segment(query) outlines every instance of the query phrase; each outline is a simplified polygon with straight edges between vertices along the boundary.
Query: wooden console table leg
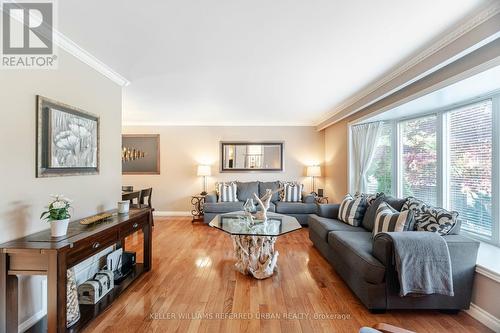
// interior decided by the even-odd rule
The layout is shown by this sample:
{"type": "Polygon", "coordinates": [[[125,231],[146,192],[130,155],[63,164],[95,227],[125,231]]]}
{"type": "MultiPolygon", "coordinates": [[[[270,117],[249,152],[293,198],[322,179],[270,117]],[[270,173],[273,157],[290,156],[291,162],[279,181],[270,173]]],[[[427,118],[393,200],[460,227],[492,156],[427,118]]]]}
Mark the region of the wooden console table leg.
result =
{"type": "Polygon", "coordinates": [[[7,272],[6,279],[6,332],[18,332],[18,277],[15,275],[9,275],[7,272]]]}
{"type": "Polygon", "coordinates": [[[57,257],[58,276],[57,279],[57,312],[57,326],[59,332],[66,332],[67,306],[67,271],[66,254],[63,252],[58,252],[57,257]]]}
{"type": "Polygon", "coordinates": [[[55,333],[59,331],[62,331],[60,327],[58,331],[58,262],[57,251],[49,251],[44,252],[47,256],[48,261],[47,278],[47,324],[49,333],[55,333]]]}
{"type": "Polygon", "coordinates": [[[152,218],[152,213],[150,213],[148,223],[144,225],[143,230],[143,243],[144,263],[144,267],[145,271],[149,271],[151,269],[152,265],[152,222],[153,216],[152,218]]]}

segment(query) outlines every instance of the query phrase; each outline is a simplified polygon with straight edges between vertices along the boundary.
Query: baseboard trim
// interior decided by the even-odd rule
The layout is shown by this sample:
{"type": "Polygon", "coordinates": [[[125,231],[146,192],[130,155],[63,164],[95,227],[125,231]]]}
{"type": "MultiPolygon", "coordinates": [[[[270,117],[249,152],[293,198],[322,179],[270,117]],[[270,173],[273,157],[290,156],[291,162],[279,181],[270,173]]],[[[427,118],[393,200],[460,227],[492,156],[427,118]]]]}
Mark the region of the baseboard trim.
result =
{"type": "Polygon", "coordinates": [[[36,313],[20,324],[19,324],[18,328],[18,332],[23,333],[34,325],[46,315],[46,311],[42,310],[41,310],[36,313]]]}
{"type": "Polygon", "coordinates": [[[494,316],[480,307],[473,303],[470,304],[470,308],[469,310],[465,310],[466,313],[486,326],[491,329],[495,332],[500,332],[500,319],[494,316]]]}
{"type": "Polygon", "coordinates": [[[188,216],[192,216],[190,211],[154,211],[153,214],[155,216],[161,217],[165,217],[172,216],[170,217],[188,216]]]}

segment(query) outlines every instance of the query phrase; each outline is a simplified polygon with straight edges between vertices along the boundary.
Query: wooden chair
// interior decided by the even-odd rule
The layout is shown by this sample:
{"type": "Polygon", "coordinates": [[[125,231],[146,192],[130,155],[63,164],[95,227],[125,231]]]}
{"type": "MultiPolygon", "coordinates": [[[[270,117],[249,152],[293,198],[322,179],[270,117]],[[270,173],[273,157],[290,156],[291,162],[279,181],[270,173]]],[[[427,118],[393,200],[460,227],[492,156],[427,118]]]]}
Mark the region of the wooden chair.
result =
{"type": "Polygon", "coordinates": [[[140,192],[140,197],[139,201],[141,205],[145,205],[145,198],[147,198],[147,203],[146,205],[151,208],[152,208],[152,188],[148,188],[146,189],[142,189],[140,192]]]}
{"type": "MultiPolygon", "coordinates": [[[[140,192],[140,197],[139,201],[141,205],[146,205],[150,208],[152,208],[152,188],[148,188],[146,189],[142,189],[140,192]],[[147,205],[145,202],[145,198],[147,198],[147,205]]],[[[154,226],[154,219],[152,222],[152,226],[154,226]]]]}
{"type": "Polygon", "coordinates": [[[122,194],[122,200],[125,201],[130,201],[130,204],[134,204],[134,200],[137,199],[137,204],[141,203],[140,202],[140,192],[138,191],[136,192],[126,193],[122,194]]]}

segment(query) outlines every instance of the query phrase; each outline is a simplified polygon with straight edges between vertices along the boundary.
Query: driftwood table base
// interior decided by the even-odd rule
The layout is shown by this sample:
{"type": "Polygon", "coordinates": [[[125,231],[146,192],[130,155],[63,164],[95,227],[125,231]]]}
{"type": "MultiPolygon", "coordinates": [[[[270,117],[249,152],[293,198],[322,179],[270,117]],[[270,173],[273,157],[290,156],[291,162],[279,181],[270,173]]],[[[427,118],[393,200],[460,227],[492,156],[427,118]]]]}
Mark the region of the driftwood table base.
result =
{"type": "Polygon", "coordinates": [[[277,237],[265,236],[232,235],[233,244],[237,261],[235,265],[237,270],[243,274],[252,276],[258,279],[264,279],[270,277],[277,269],[277,260],[279,253],[273,248],[277,237]]]}

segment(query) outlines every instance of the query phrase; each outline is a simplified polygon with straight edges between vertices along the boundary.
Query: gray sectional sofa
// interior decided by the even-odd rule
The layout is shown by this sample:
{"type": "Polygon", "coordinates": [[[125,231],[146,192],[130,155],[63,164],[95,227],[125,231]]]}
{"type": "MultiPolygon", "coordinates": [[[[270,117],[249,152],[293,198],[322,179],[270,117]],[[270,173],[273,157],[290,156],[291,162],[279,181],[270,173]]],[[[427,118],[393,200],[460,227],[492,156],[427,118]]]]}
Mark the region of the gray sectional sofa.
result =
{"type": "MultiPolygon", "coordinates": [[[[253,193],[258,194],[261,198],[265,193],[266,189],[278,190],[280,184],[278,181],[270,182],[265,182],[256,181],[252,182],[237,182],[237,194],[238,202],[218,202],[217,194],[214,192],[207,194],[203,208],[204,210],[204,222],[208,223],[218,214],[226,213],[243,210],[243,206],[247,199],[253,198],[253,193]]],[[[303,225],[307,225],[309,215],[317,213],[318,206],[314,196],[303,192],[302,195],[302,202],[285,202],[281,201],[278,193],[275,193],[272,198],[269,211],[296,217],[299,222],[303,225]]]]}
{"type": "MultiPolygon", "coordinates": [[[[337,220],[339,204],[325,204],[318,207],[318,213],[309,215],[309,236],[314,245],[330,263],[366,307],[373,312],[382,311],[388,309],[431,309],[448,310],[452,312],[469,308],[479,242],[470,239],[460,235],[460,227],[458,223],[444,238],[448,245],[451,261],[455,296],[451,297],[436,294],[417,297],[400,297],[398,276],[393,263],[393,249],[391,237],[378,237],[373,240],[370,225],[373,229],[375,213],[367,211],[364,217],[363,226],[355,227],[337,220]]],[[[401,210],[405,200],[387,197],[385,201],[397,210],[401,210]]]]}

